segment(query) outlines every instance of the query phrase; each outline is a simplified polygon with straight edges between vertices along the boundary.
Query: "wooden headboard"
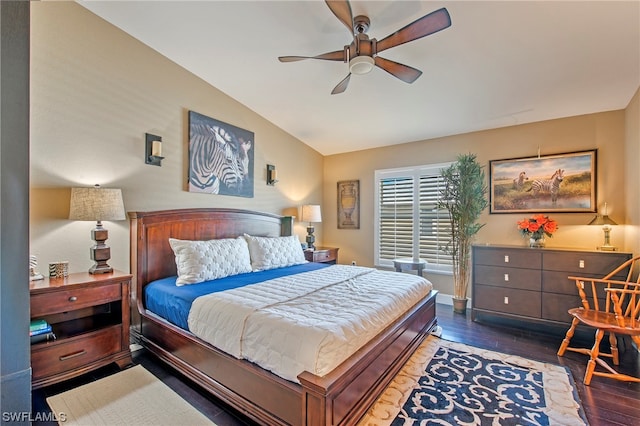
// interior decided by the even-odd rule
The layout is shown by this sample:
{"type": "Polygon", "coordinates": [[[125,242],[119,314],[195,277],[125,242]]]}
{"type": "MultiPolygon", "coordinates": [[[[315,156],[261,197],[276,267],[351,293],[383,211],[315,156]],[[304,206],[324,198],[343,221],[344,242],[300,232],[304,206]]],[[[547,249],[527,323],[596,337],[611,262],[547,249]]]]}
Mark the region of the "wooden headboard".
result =
{"type": "Polygon", "coordinates": [[[168,238],[188,240],[204,240],[239,237],[245,233],[258,236],[285,236],[292,235],[293,218],[267,213],[235,209],[205,208],[194,208],[144,212],[129,212],[130,224],[130,266],[134,281],[132,287],[133,310],[144,309],[137,295],[141,295],[145,285],[154,280],[177,274],[174,254],[169,244],[168,238]]]}

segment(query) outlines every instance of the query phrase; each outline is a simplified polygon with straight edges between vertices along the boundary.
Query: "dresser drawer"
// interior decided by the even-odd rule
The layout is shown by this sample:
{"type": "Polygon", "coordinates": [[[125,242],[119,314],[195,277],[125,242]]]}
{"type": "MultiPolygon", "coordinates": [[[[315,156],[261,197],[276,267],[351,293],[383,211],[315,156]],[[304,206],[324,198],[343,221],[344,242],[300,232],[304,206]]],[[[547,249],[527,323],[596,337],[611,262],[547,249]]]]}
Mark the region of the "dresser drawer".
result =
{"type": "Polygon", "coordinates": [[[477,285],[474,291],[473,304],[475,308],[536,318],[540,318],[541,314],[541,293],[534,291],[479,285],[477,285]]]}
{"type": "Polygon", "coordinates": [[[34,318],[49,314],[80,309],[86,307],[102,304],[107,302],[121,299],[121,284],[118,283],[96,287],[87,287],[32,295],[30,303],[31,307],[31,317],[34,318]]]}
{"type": "Polygon", "coordinates": [[[499,266],[495,266],[477,265],[474,270],[475,275],[474,279],[474,283],[478,284],[529,290],[541,291],[541,275],[540,270],[515,268],[510,268],[499,266]]]}
{"type": "MultiPolygon", "coordinates": [[[[578,295],[578,291],[574,280],[570,280],[567,276],[571,275],[567,272],[561,271],[542,271],[542,291],[545,292],[570,295],[578,295]]],[[[588,278],[589,274],[579,274],[588,278]]]]}
{"type": "Polygon", "coordinates": [[[576,295],[556,294],[545,294],[545,298],[542,307],[542,318],[544,319],[566,323],[571,323],[572,318],[568,313],[568,309],[580,307],[582,306],[581,300],[576,291],[576,295]]]}
{"type": "Polygon", "coordinates": [[[566,275],[575,275],[582,276],[585,274],[595,274],[601,278],[608,273],[612,271],[629,258],[624,254],[575,252],[563,252],[559,251],[557,252],[543,253],[542,265],[544,270],[571,272],[566,275]]]}
{"type": "Polygon", "coordinates": [[[488,248],[487,248],[477,247],[473,253],[474,257],[474,264],[481,265],[502,266],[519,268],[540,269],[542,262],[542,257],[539,250],[529,249],[488,248]]]}
{"type": "Polygon", "coordinates": [[[62,342],[45,343],[32,346],[31,361],[33,380],[67,371],[80,367],[103,358],[107,356],[121,351],[122,327],[118,325],[67,339],[62,342]]]}

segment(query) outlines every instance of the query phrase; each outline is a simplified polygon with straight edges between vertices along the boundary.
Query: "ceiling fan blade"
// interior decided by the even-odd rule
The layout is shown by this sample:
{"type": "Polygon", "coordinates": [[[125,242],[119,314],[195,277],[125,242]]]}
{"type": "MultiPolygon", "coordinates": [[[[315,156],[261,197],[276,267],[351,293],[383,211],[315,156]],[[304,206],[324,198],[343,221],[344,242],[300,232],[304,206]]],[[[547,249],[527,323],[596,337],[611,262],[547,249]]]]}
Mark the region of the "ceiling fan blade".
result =
{"type": "Polygon", "coordinates": [[[339,94],[344,92],[349,84],[351,73],[350,73],[332,90],[331,94],[339,94]]]}
{"type": "Polygon", "coordinates": [[[291,62],[303,60],[308,59],[319,59],[326,60],[341,61],[345,62],[345,55],[344,50],[335,51],[326,53],[319,55],[310,57],[308,56],[284,56],[278,57],[280,62],[291,62]]]}
{"type": "Polygon", "coordinates": [[[347,28],[352,35],[354,34],[353,25],[353,19],[352,12],[349,1],[335,1],[325,0],[327,5],[333,13],[347,28]]]}
{"type": "Polygon", "coordinates": [[[406,65],[390,60],[378,56],[374,57],[375,65],[386,71],[394,76],[407,83],[413,83],[416,79],[420,77],[422,73],[421,71],[406,65]]]}
{"type": "Polygon", "coordinates": [[[377,42],[377,52],[379,52],[426,36],[442,30],[451,26],[451,21],[450,16],[446,8],[442,8],[422,17],[383,39],[377,42]]]}

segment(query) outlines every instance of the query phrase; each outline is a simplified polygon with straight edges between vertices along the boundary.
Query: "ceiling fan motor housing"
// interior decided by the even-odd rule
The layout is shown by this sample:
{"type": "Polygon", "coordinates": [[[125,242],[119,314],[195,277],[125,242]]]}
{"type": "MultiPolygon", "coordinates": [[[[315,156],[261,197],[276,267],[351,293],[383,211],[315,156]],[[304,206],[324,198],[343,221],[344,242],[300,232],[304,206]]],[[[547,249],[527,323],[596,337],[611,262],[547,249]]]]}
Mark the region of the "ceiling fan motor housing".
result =
{"type": "MultiPolygon", "coordinates": [[[[375,55],[376,43],[376,39],[370,39],[363,31],[355,35],[353,42],[349,46],[345,46],[345,50],[347,54],[346,58],[349,63],[349,69],[351,73],[360,75],[368,73],[374,68],[375,64],[373,57],[375,55]]],[[[365,25],[354,20],[354,29],[357,29],[359,25],[365,25]]],[[[364,16],[360,16],[355,19],[362,18],[367,19],[367,29],[368,27],[368,18],[364,16]]]]}

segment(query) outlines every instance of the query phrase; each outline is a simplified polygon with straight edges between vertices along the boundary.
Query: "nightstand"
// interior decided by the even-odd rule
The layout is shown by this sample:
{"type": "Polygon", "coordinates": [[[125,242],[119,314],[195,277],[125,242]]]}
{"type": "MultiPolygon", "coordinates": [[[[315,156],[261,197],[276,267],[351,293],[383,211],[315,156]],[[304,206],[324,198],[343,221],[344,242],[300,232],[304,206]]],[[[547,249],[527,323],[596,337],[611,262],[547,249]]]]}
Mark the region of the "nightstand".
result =
{"type": "Polygon", "coordinates": [[[339,248],[325,247],[316,247],[315,250],[304,250],[305,259],[310,262],[314,262],[323,263],[333,264],[337,263],[338,253],[339,248]]]}
{"type": "Polygon", "coordinates": [[[50,324],[56,337],[55,340],[31,344],[32,388],[35,389],[65,380],[82,374],[113,362],[122,368],[132,363],[129,345],[129,328],[130,320],[129,297],[132,275],[115,271],[104,274],[74,273],[65,278],[53,278],[30,282],[30,295],[31,319],[43,319],[50,324]]]}

